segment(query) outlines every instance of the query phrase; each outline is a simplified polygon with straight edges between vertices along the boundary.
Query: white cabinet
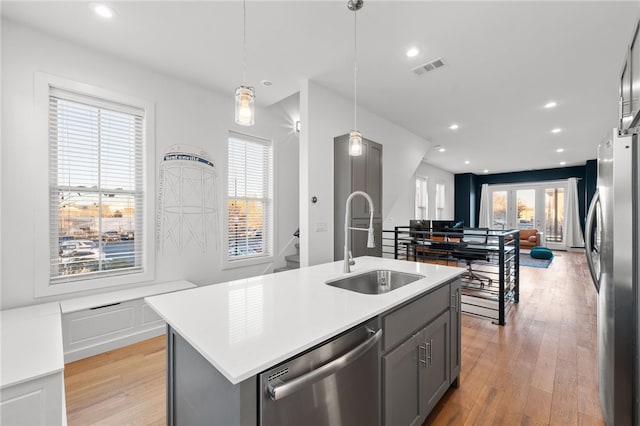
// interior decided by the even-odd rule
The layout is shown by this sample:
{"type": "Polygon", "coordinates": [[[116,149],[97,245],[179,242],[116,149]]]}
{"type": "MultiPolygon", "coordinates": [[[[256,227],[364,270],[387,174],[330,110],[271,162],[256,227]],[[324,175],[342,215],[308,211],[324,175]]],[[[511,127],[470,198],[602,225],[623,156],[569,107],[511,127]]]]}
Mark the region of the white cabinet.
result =
{"type": "Polygon", "coordinates": [[[166,324],[144,301],[143,297],[196,287],[187,281],[172,282],[68,300],[60,302],[62,313],[62,325],[64,344],[64,355],[66,363],[121,347],[165,333],[166,324]]]}
{"type": "Polygon", "coordinates": [[[66,424],[66,417],[64,399],[64,385],[63,372],[59,371],[54,373],[3,388],[0,392],[0,424],[15,426],[49,426],[66,424]]]}
{"type": "Polygon", "coordinates": [[[66,409],[64,395],[64,368],[60,311],[58,302],[2,311],[0,319],[1,330],[0,377],[0,425],[44,425],[49,426],[66,424],[66,409]]]}
{"type": "Polygon", "coordinates": [[[165,325],[161,318],[147,307],[142,299],[128,301],[95,307],[75,312],[62,314],[63,328],[65,361],[70,362],[120,347],[142,340],[160,335],[165,332],[165,325]]]}

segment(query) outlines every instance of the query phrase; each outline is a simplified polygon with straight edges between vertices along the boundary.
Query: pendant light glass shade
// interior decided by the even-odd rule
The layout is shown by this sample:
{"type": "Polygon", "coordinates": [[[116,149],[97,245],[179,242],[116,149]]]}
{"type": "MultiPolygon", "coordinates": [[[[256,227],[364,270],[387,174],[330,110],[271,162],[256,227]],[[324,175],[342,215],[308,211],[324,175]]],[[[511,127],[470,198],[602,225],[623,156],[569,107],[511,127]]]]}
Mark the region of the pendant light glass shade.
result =
{"type": "Polygon", "coordinates": [[[238,125],[249,126],[254,125],[255,119],[255,109],[254,100],[255,96],[254,87],[240,86],[236,88],[235,97],[235,121],[238,125]]]}
{"type": "Polygon", "coordinates": [[[362,137],[360,131],[355,130],[350,132],[349,143],[349,155],[354,156],[358,156],[362,155],[362,137]]]}

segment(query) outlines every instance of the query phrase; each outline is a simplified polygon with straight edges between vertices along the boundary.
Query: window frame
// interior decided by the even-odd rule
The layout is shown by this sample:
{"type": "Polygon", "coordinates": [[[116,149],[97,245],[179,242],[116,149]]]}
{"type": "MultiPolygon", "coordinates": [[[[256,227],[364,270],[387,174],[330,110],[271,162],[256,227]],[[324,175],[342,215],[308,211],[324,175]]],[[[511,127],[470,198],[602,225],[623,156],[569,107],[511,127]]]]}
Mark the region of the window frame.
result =
{"type": "Polygon", "coordinates": [[[270,263],[274,261],[275,240],[274,242],[275,230],[275,158],[276,158],[275,147],[273,140],[244,133],[229,129],[227,141],[225,145],[225,162],[226,166],[224,175],[223,188],[224,193],[223,210],[223,227],[222,270],[230,269],[270,263]],[[238,138],[250,141],[253,140],[257,142],[267,144],[271,151],[271,182],[267,184],[271,189],[268,201],[268,218],[269,222],[268,227],[267,245],[268,253],[249,257],[233,258],[228,255],[229,235],[228,225],[229,209],[229,196],[228,192],[230,163],[229,162],[229,144],[232,137],[238,138]]]}
{"type": "Polygon", "coordinates": [[[155,173],[154,160],[155,138],[155,107],[154,103],[131,96],[125,95],[91,85],[44,73],[36,72],[35,77],[34,119],[36,131],[37,145],[41,146],[34,160],[37,164],[37,169],[47,171],[38,176],[38,188],[34,196],[34,207],[36,212],[43,211],[47,214],[36,214],[35,235],[46,235],[46,242],[37,240],[35,246],[35,264],[34,273],[35,283],[34,294],[36,298],[79,292],[83,292],[131,284],[150,283],[155,277],[155,173]],[[144,111],[142,126],[142,175],[142,216],[143,236],[136,235],[136,240],[140,239],[142,246],[141,268],[128,271],[123,270],[109,274],[101,274],[97,276],[73,277],[66,281],[58,279],[52,280],[50,275],[51,255],[54,249],[51,245],[50,226],[52,218],[50,210],[51,172],[50,168],[49,113],[50,88],[54,88],[105,101],[131,106],[144,111]]]}

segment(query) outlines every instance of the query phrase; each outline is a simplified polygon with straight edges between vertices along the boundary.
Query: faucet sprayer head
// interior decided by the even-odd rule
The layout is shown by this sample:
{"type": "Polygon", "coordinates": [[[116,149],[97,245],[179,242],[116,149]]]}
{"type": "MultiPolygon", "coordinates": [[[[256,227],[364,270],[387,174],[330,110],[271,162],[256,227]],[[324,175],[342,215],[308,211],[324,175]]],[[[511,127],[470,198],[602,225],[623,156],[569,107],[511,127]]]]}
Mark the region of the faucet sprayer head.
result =
{"type": "Polygon", "coordinates": [[[373,230],[373,228],[369,226],[368,231],[367,248],[375,248],[375,240],[373,230]]]}

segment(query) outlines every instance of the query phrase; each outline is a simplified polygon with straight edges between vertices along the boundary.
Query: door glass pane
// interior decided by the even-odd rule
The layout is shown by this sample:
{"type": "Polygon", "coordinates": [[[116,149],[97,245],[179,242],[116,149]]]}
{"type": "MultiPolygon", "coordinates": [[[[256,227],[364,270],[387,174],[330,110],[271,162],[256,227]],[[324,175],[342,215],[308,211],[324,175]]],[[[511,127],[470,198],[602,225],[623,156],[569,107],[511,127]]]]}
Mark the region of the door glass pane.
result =
{"type": "Polygon", "coordinates": [[[516,227],[519,229],[531,229],[535,228],[535,189],[528,189],[524,190],[516,190],[517,210],[517,222],[516,227]]]}
{"type": "Polygon", "coordinates": [[[561,243],[563,240],[564,216],[564,188],[545,188],[545,230],[546,242],[556,242],[561,243]]]}
{"type": "Polygon", "coordinates": [[[492,216],[491,229],[505,229],[507,222],[507,191],[494,191],[492,199],[492,216]]]}

